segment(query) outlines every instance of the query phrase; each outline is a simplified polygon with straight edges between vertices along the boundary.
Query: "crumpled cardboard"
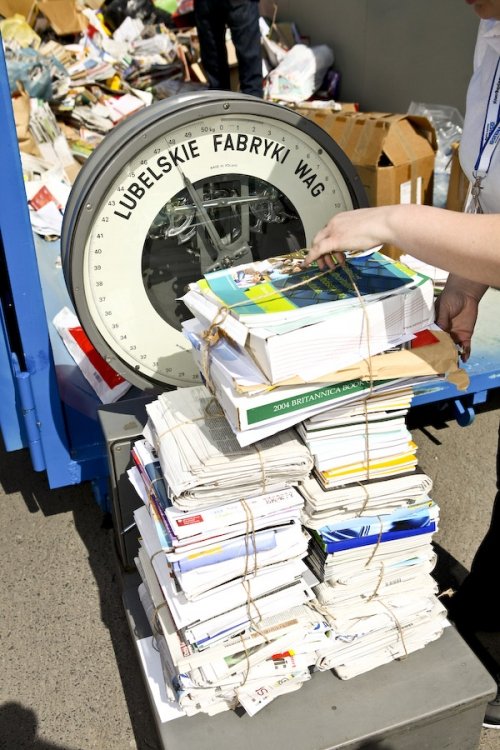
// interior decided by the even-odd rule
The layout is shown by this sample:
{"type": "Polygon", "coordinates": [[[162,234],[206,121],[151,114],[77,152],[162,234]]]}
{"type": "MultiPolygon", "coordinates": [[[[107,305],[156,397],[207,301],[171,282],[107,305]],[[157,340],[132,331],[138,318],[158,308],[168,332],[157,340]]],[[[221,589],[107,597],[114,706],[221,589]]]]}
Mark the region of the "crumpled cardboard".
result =
{"type": "MultiPolygon", "coordinates": [[[[315,382],[333,384],[358,379],[372,381],[401,378],[426,377],[430,378],[438,376],[445,377],[448,382],[455,385],[461,391],[466,390],[469,384],[469,378],[465,370],[460,368],[457,349],[450,335],[438,329],[433,329],[432,334],[438,341],[434,343],[426,344],[415,348],[379,354],[343,369],[329,373],[315,380],[315,382]]],[[[276,384],[270,387],[297,385],[306,384],[299,378],[294,378],[276,384]]],[[[244,387],[235,383],[235,390],[239,393],[246,393],[250,395],[254,389],[250,387],[244,387]]]]}
{"type": "Polygon", "coordinates": [[[30,111],[30,97],[25,91],[20,91],[11,98],[19,150],[36,156],[40,156],[40,152],[34,139],[29,129],[30,111]]]}
{"type": "Polygon", "coordinates": [[[22,15],[28,21],[30,20],[30,16],[34,11],[37,3],[33,0],[0,0],[0,14],[6,18],[10,18],[17,14],[22,15]]]}
{"type": "Polygon", "coordinates": [[[54,32],[61,36],[79,34],[87,28],[88,22],[84,14],[79,11],[77,4],[74,0],[39,0],[37,3],[38,8],[48,20],[54,32]]]}

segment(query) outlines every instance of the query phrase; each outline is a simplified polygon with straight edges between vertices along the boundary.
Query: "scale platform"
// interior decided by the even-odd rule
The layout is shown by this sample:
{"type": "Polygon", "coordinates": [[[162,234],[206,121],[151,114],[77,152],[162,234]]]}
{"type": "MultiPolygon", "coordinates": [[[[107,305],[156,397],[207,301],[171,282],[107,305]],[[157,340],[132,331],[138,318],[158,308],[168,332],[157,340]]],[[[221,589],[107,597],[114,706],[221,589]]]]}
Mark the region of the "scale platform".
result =
{"type": "Polygon", "coordinates": [[[255,716],[229,711],[210,717],[202,714],[162,722],[161,687],[154,674],[162,671],[157,652],[150,650],[158,661],[145,664],[141,640],[151,638],[151,632],[135,586],[137,579],[133,576],[124,589],[123,599],[127,618],[140,662],[161,746],[165,750],[235,750],[274,750],[277,742],[288,750],[471,750],[477,749],[486,704],[496,693],[496,684],[452,626],[446,628],[441,638],[403,660],[391,663],[349,680],[339,680],[331,671],[315,673],[298,691],[276,699],[255,716]]]}

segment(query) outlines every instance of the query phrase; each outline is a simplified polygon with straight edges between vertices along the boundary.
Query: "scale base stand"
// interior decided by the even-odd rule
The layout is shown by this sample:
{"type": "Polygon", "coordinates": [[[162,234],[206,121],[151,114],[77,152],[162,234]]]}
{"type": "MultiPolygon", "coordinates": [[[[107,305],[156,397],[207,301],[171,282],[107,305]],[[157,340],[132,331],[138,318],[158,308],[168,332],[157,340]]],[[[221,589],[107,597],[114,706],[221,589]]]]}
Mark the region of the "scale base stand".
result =
{"type": "MultiPolygon", "coordinates": [[[[352,679],[341,682],[331,671],[316,673],[300,690],[277,699],[254,717],[230,711],[211,717],[202,714],[162,723],[144,670],[145,682],[162,749],[167,750],[256,750],[275,750],[277,736],[281,744],[289,750],[419,750],[423,748],[452,748],[456,750],[475,750],[478,746],[486,704],[496,695],[496,684],[453,627],[447,627],[440,638],[402,660],[393,662],[352,679]]],[[[145,407],[155,396],[145,396],[100,408],[99,414],[107,445],[112,491],[113,513],[118,550],[124,570],[132,570],[137,547],[137,530],[122,533],[133,520],[133,510],[141,505],[126,475],[132,443],[141,436],[146,419],[145,407]]],[[[137,592],[138,574],[126,573],[123,577],[123,602],[133,641],[139,655],[138,641],[152,635],[137,592]]]]}
{"type": "MultiPolygon", "coordinates": [[[[278,698],[255,716],[228,711],[213,717],[200,714],[163,723],[159,719],[157,706],[147,679],[146,686],[161,746],[163,750],[244,750],[275,750],[277,736],[282,746],[290,750],[413,750],[445,748],[456,750],[474,750],[478,747],[486,703],[496,695],[496,684],[453,627],[447,627],[441,638],[403,660],[391,663],[349,680],[341,681],[331,672],[318,672],[296,692],[278,698]]],[[[131,634],[138,652],[138,639],[150,636],[151,632],[136,589],[131,586],[125,589],[123,599],[131,634]]]]}

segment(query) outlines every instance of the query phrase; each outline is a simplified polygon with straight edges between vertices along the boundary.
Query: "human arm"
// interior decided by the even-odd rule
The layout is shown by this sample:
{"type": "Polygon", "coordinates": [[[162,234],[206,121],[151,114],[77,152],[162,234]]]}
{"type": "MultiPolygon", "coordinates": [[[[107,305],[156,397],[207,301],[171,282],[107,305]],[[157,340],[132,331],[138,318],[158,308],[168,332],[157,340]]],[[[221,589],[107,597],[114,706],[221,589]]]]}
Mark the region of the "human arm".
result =
{"type": "Polygon", "coordinates": [[[500,286],[500,214],[467,214],[429,206],[395,205],[353,210],[336,214],[315,237],[305,261],[307,265],[317,259],[320,269],[336,266],[332,254],[342,263],[344,251],[360,251],[382,244],[391,244],[421,260],[472,282],[485,285],[500,286]]]}

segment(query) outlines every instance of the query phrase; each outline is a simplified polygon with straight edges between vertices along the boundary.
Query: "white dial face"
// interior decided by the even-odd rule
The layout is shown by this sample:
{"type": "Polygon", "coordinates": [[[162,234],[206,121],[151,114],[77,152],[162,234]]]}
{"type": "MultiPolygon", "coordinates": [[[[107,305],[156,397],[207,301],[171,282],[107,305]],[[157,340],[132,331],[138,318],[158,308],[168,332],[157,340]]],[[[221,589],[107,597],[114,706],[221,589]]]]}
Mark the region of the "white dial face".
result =
{"type": "Polygon", "coordinates": [[[276,255],[306,247],[316,233],[335,212],[354,208],[347,182],[331,155],[307,132],[279,119],[256,114],[220,114],[189,120],[153,140],[141,133],[134,143],[133,153],[120,167],[103,192],[99,205],[84,202],[82,210],[92,214],[81,258],[81,284],[90,319],[107,346],[129,370],[145,381],[172,386],[188,386],[200,380],[188,343],[180,331],[180,322],[190,314],[178,300],[188,285],[209,270],[276,255]]]}

